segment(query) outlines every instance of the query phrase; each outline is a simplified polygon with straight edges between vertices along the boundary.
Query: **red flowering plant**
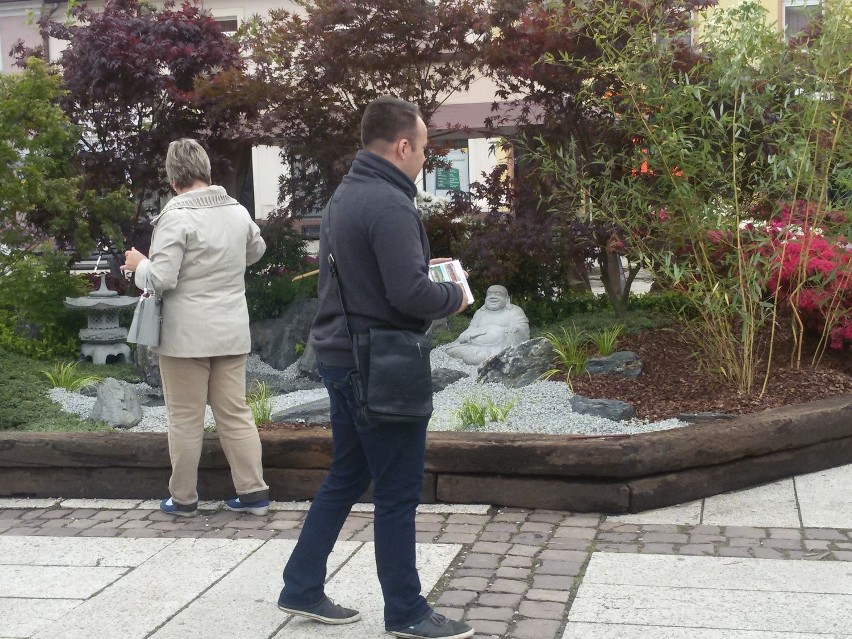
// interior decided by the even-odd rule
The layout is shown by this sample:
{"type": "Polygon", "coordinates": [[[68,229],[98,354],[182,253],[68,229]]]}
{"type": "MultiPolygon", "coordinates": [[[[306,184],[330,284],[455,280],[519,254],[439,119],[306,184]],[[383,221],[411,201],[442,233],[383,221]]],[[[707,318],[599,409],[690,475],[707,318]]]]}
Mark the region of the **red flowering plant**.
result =
{"type": "Polygon", "coordinates": [[[852,348],[852,245],[842,226],[850,221],[848,210],[831,210],[812,202],[799,201],[782,204],[777,215],[772,217],[763,225],[752,225],[754,238],[766,259],[765,288],[778,302],[789,308],[804,327],[821,333],[831,349],[852,348]]]}

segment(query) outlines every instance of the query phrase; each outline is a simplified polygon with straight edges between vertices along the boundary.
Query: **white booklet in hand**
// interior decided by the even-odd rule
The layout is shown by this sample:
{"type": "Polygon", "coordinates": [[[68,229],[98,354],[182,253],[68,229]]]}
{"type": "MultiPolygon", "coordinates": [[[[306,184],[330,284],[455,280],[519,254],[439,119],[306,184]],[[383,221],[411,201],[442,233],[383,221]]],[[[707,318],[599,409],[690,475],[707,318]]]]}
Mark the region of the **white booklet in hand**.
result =
{"type": "Polygon", "coordinates": [[[429,268],[429,275],[431,280],[437,282],[453,282],[461,285],[465,293],[469,305],[475,300],[466,278],[463,268],[458,260],[451,260],[453,261],[430,265],[429,268]]]}

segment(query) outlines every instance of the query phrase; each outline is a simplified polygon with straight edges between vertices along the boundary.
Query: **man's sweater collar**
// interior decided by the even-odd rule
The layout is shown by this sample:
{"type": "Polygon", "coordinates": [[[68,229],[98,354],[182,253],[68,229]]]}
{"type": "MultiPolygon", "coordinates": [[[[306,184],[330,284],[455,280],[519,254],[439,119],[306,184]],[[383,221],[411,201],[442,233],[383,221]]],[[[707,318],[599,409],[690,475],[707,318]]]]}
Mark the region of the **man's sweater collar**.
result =
{"type": "Polygon", "coordinates": [[[388,182],[403,191],[412,201],[417,193],[417,188],[414,182],[389,161],[374,153],[366,150],[361,150],[357,152],[350,171],[353,176],[363,177],[362,176],[378,178],[388,182]]]}

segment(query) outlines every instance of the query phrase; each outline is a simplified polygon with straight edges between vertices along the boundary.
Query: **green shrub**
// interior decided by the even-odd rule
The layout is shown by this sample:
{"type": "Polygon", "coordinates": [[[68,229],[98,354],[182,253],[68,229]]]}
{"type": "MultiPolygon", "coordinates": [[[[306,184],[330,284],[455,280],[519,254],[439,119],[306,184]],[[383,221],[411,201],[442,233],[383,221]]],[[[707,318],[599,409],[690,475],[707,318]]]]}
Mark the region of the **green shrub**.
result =
{"type": "Polygon", "coordinates": [[[262,259],[247,269],[246,276],[246,295],[250,319],[254,321],[277,317],[292,302],[299,296],[307,296],[315,294],[317,283],[315,276],[294,282],[292,278],[304,271],[309,271],[315,267],[305,265],[305,241],[299,232],[293,228],[289,220],[278,218],[272,218],[262,227],[262,235],[267,245],[267,249],[262,259]]]}
{"type": "Polygon", "coordinates": [[[65,297],[77,297],[87,294],[89,287],[85,278],[68,274],[70,258],[59,252],[47,251],[41,254],[18,254],[13,257],[8,255],[0,261],[2,271],[3,285],[0,289],[0,348],[41,359],[74,357],[79,351],[78,331],[86,325],[86,313],[66,308],[63,303],[65,297]]]}
{"type": "MultiPolygon", "coordinates": [[[[82,420],[74,415],[62,412],[59,406],[46,395],[51,385],[42,372],[43,363],[21,355],[0,349],[0,419],[0,430],[55,431],[92,431],[111,430],[110,426],[100,423],[94,423],[82,420]]],[[[111,367],[101,367],[111,372],[111,367]]]]}
{"type": "Polygon", "coordinates": [[[658,293],[650,293],[643,295],[631,295],[628,305],[629,310],[648,311],[672,317],[691,319],[698,315],[694,300],[688,294],[678,291],[665,291],[658,293]]]}
{"type": "Polygon", "coordinates": [[[598,311],[604,311],[610,308],[610,303],[605,295],[595,295],[591,293],[580,293],[568,290],[554,298],[548,298],[532,295],[515,296],[510,294],[512,303],[517,305],[523,309],[531,325],[543,326],[562,322],[576,315],[598,311]]]}

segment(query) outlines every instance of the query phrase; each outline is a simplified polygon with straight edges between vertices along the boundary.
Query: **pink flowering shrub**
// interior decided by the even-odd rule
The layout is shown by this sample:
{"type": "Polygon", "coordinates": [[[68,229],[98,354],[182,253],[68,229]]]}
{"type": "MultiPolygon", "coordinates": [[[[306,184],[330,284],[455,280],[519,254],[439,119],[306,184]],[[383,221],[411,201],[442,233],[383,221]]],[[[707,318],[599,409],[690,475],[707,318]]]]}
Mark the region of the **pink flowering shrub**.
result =
{"type": "Polygon", "coordinates": [[[819,211],[813,203],[797,202],[792,205],[785,205],[778,214],[768,221],[765,229],[755,229],[755,240],[764,232],[764,240],[757,249],[767,258],[766,289],[784,303],[788,304],[795,309],[806,326],[819,332],[828,331],[829,345],[832,349],[852,348],[852,244],[839,232],[842,224],[849,222],[848,213],[844,211],[819,211]]]}

